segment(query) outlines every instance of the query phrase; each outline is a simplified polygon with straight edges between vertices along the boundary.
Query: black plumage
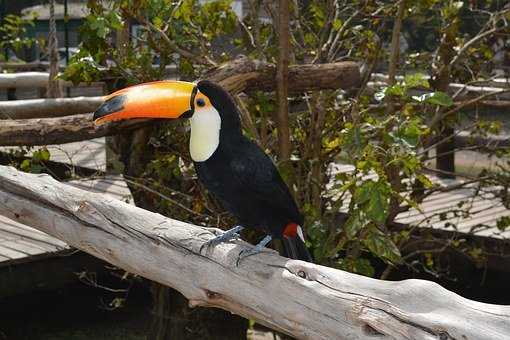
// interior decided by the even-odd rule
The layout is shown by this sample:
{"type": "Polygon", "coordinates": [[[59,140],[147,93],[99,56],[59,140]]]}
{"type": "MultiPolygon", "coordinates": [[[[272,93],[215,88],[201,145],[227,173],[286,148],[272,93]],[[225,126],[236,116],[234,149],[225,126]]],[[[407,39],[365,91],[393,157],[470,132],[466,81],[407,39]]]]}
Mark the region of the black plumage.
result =
{"type": "Polygon", "coordinates": [[[261,229],[275,238],[285,238],[286,256],[310,261],[310,257],[299,235],[292,237],[284,237],[284,231],[289,224],[303,225],[303,218],[288,188],[270,158],[265,154],[261,148],[242,134],[239,112],[232,97],[218,85],[208,81],[200,81],[197,86],[200,92],[207,96],[220,115],[221,125],[219,145],[210,158],[205,161],[194,163],[196,171],[200,180],[204,185],[223,205],[229,212],[239,219],[240,224],[246,227],[261,229]]]}

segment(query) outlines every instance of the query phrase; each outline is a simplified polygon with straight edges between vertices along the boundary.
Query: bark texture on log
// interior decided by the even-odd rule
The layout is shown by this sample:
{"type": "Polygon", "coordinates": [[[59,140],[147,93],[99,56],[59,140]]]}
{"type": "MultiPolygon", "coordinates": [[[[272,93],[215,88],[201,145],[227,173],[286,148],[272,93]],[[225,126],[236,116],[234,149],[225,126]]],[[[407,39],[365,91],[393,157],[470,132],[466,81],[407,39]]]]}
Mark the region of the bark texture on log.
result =
{"type": "MultiPolygon", "coordinates": [[[[339,63],[321,64],[315,64],[295,65],[289,66],[289,93],[293,94],[308,91],[335,89],[350,89],[359,85],[360,79],[359,66],[353,62],[337,62],[339,63]]],[[[276,67],[271,64],[241,56],[230,62],[220,66],[209,73],[203,78],[219,82],[233,94],[241,92],[264,91],[271,91],[275,90],[276,67]]]]}
{"type": "MultiPolygon", "coordinates": [[[[91,116],[86,114],[59,118],[48,118],[24,120],[0,121],[0,146],[17,146],[24,145],[28,146],[66,143],[116,134],[123,128],[129,127],[134,128],[144,124],[139,122],[124,122],[119,125],[94,128],[91,116]]],[[[314,65],[302,65],[290,67],[289,72],[289,89],[298,92],[325,89],[351,88],[359,83],[359,70],[357,64],[350,62],[342,62],[341,63],[314,65]]],[[[207,78],[217,82],[233,94],[242,91],[266,90],[270,91],[275,89],[275,69],[273,65],[252,60],[245,57],[241,57],[215,70],[207,78]]],[[[4,111],[3,115],[10,115],[4,111]]]]}
{"type": "Polygon", "coordinates": [[[190,305],[218,307],[255,320],[299,339],[378,339],[386,337],[394,339],[457,339],[498,340],[508,339],[510,332],[510,306],[499,306],[476,302],[461,297],[432,282],[420,280],[409,280],[398,282],[381,281],[305,262],[286,259],[269,250],[244,259],[239,266],[234,265],[239,253],[247,244],[241,241],[221,244],[205,253],[199,254],[200,246],[213,236],[217,229],[200,227],[167,218],[102,195],[88,192],[57,182],[49,176],[23,173],[10,167],[0,166],[0,214],[55,236],[80,249],[129,271],[175,288],[190,300],[190,305]]]}
{"type": "Polygon", "coordinates": [[[50,118],[66,116],[77,114],[90,113],[97,109],[103,102],[103,97],[99,96],[95,97],[84,97],[80,97],[49,99],[33,99],[10,101],[0,101],[0,119],[20,119],[43,118],[50,118]]]}
{"type": "Polygon", "coordinates": [[[58,144],[68,143],[83,140],[87,140],[110,135],[116,134],[129,129],[134,129],[148,124],[149,120],[131,120],[95,127],[92,121],[92,113],[54,118],[26,119],[16,120],[0,120],[0,146],[28,146],[58,144]]]}

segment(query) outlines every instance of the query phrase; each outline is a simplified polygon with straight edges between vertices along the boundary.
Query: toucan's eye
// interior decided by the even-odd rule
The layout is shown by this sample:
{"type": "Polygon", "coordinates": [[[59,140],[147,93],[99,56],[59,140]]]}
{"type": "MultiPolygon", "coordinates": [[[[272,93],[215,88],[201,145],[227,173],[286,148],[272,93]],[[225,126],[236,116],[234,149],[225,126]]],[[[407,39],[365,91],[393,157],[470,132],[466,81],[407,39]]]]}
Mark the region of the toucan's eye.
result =
{"type": "Polygon", "coordinates": [[[202,107],[204,107],[206,104],[205,100],[202,98],[198,98],[196,102],[197,106],[202,107]]]}

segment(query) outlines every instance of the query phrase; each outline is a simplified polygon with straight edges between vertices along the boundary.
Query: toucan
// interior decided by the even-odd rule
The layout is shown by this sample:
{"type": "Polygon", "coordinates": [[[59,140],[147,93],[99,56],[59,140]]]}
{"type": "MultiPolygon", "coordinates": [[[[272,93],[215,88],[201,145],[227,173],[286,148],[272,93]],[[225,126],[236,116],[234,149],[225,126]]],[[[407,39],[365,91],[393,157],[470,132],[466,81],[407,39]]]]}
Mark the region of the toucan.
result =
{"type": "Polygon", "coordinates": [[[114,121],[138,118],[157,118],[162,119],[189,118],[191,127],[189,150],[198,177],[208,191],[212,193],[228,211],[238,219],[239,225],[210,240],[204,244],[207,248],[238,237],[241,230],[246,227],[264,230],[267,235],[253,249],[243,250],[239,255],[237,260],[258,253],[274,238],[283,240],[284,256],[311,262],[311,257],[305,245],[302,227],[304,219],[286,185],[272,161],[258,145],[243,135],[241,125],[239,110],[230,94],[219,85],[206,79],[195,83],[180,81],[160,81],[136,85],[117,91],[106,97],[104,102],[94,113],[93,118],[96,125],[114,121]]]}

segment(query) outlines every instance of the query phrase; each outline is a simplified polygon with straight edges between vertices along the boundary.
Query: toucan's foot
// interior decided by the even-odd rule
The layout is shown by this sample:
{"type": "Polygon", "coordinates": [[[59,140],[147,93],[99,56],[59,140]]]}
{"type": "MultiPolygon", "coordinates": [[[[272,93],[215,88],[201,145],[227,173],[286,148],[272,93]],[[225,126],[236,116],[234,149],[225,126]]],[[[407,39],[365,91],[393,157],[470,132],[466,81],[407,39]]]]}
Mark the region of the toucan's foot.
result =
{"type": "Polygon", "coordinates": [[[204,248],[208,249],[210,246],[214,247],[220,243],[230,241],[230,240],[239,238],[239,232],[243,230],[245,228],[241,226],[236,226],[215,237],[202,244],[199,251],[201,253],[204,248]]]}
{"type": "Polygon", "coordinates": [[[236,262],[236,266],[238,266],[241,260],[249,256],[251,256],[259,253],[263,251],[264,247],[272,240],[272,236],[270,235],[265,236],[257,245],[250,249],[243,249],[239,254],[236,262]]]}

